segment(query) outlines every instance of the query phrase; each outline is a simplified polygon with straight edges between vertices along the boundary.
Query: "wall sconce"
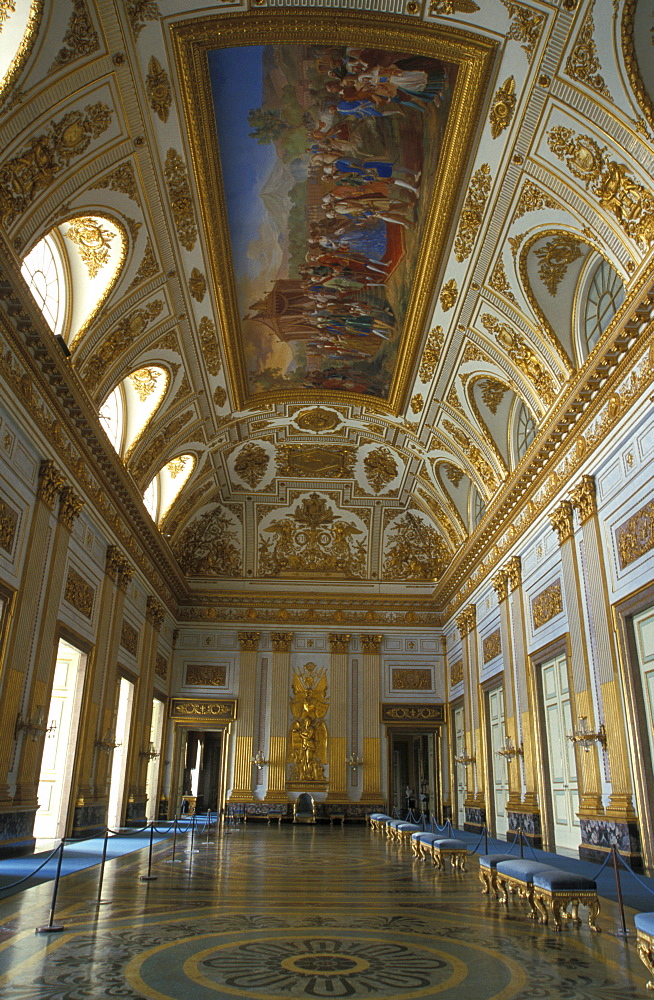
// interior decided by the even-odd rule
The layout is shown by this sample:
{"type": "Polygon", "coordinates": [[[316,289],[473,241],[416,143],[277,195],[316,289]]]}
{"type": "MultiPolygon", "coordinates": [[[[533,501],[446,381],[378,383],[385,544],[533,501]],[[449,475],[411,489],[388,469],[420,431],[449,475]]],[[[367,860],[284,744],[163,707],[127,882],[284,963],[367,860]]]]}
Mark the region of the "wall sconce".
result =
{"type": "Polygon", "coordinates": [[[251,762],[257,769],[260,773],[266,765],[267,766],[269,762],[265,757],[264,753],[260,748],[255,755],[251,758],[251,762]]]}
{"type": "Polygon", "coordinates": [[[353,750],[345,761],[347,767],[351,768],[353,776],[356,776],[358,767],[363,766],[364,761],[353,750]]]}
{"type": "Polygon", "coordinates": [[[605,751],[606,749],[607,738],[604,723],[600,724],[597,732],[592,732],[588,726],[588,718],[579,716],[577,728],[567,738],[575,744],[580,746],[585,752],[589,752],[593,743],[598,742],[605,751]]]}
{"type": "Polygon", "coordinates": [[[524,755],[524,750],[522,744],[518,747],[514,745],[511,737],[505,735],[505,738],[502,747],[495,753],[505,758],[509,763],[516,757],[524,755]]]}
{"type": "Polygon", "coordinates": [[[95,747],[107,755],[122,744],[115,742],[115,730],[108,729],[103,739],[95,741],[95,747]]]}
{"type": "Polygon", "coordinates": [[[160,756],[159,752],[155,750],[154,744],[151,741],[149,744],[149,749],[140,751],[139,756],[148,760],[148,761],[152,761],[160,756]]]}
{"type": "Polygon", "coordinates": [[[460,755],[454,758],[455,763],[465,767],[469,766],[475,763],[476,759],[475,755],[469,755],[466,750],[465,746],[464,746],[460,755]]]}
{"type": "Polygon", "coordinates": [[[16,720],[14,738],[17,739],[19,732],[25,732],[29,739],[36,743],[41,737],[53,732],[58,728],[54,720],[47,728],[44,721],[45,717],[45,710],[43,706],[37,706],[34,716],[26,720],[22,718],[22,713],[19,712],[16,720]]]}

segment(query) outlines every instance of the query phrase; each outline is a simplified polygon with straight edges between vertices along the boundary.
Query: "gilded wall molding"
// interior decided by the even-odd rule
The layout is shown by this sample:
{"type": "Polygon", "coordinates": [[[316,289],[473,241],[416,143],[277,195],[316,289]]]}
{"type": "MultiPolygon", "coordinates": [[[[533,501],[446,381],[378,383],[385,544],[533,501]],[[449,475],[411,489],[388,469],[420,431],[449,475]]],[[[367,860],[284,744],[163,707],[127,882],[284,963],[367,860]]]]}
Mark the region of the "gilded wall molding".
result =
{"type": "Polygon", "coordinates": [[[482,661],[484,665],[502,654],[502,650],[500,630],[499,628],[484,638],[482,642],[482,661]]]}
{"type": "Polygon", "coordinates": [[[381,703],[381,722],[387,724],[399,724],[403,723],[422,724],[441,724],[445,722],[445,706],[441,704],[405,704],[381,703]]]}
{"type": "Polygon", "coordinates": [[[199,699],[172,698],[170,702],[170,710],[169,717],[176,721],[198,720],[229,723],[236,720],[237,715],[237,700],[229,699],[213,700],[207,699],[197,700],[199,699]]]}
{"type": "Polygon", "coordinates": [[[127,621],[123,620],[121,628],[120,642],[120,646],[136,658],[138,652],[139,631],[127,621]]]}
{"type": "Polygon", "coordinates": [[[0,497],[0,548],[10,555],[12,555],[19,521],[19,513],[4,500],[0,497]]]}

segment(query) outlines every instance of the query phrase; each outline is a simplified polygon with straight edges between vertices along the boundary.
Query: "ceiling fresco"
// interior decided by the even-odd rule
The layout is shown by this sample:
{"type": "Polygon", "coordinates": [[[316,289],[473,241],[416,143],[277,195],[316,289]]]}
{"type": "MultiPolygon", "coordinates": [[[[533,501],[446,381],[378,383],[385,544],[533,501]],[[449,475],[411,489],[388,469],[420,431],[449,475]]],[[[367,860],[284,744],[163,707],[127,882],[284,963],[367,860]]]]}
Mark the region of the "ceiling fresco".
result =
{"type": "Polygon", "coordinates": [[[120,386],[127,411],[115,448],[135,506],[146,492],[153,506],[147,536],[207,610],[245,594],[345,595],[357,613],[357,595],[430,601],[468,583],[461,566],[502,549],[501,520],[509,510],[527,526],[536,508],[529,496],[549,434],[570,399],[583,412],[585,387],[652,266],[654,143],[652,47],[654,0],[483,0],[410,0],[322,1],[251,0],[192,7],[173,0],[100,4],[92,0],[60,0],[56,16],[40,16],[41,4],[18,0],[11,18],[33,16],[33,29],[15,56],[10,88],[0,89],[0,223],[17,268],[46,235],[63,247],[69,270],[65,339],[72,378],[96,414],[120,386]]]}

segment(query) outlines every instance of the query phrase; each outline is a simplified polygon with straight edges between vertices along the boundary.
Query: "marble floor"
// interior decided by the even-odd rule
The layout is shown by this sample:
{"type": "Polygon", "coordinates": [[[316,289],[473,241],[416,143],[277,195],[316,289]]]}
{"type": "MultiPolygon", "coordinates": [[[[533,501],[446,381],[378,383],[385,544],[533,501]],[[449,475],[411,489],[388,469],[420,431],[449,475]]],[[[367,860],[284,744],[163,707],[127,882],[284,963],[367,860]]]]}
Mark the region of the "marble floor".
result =
{"type": "Polygon", "coordinates": [[[480,893],[476,858],[470,858],[470,872],[438,874],[429,864],[413,860],[409,849],[395,846],[363,827],[259,826],[253,824],[196,841],[194,854],[181,842],[174,864],[169,841],[155,847],[152,882],[139,881],[146,871],[147,853],[141,852],[110,862],[106,872],[101,905],[96,905],[98,868],[65,877],[61,883],[54,921],[65,926],[59,933],[35,934],[35,926],[47,923],[52,886],[38,886],[0,903],[0,996],[5,1000],[93,1000],[104,998],[167,1000],[221,1000],[235,997],[274,1000],[284,997],[408,1000],[437,997],[441,1000],[633,1000],[646,997],[646,971],[637,958],[634,938],[617,937],[618,915],[613,903],[602,901],[601,935],[565,924],[561,934],[527,919],[526,905],[515,902],[508,911],[480,893]]]}

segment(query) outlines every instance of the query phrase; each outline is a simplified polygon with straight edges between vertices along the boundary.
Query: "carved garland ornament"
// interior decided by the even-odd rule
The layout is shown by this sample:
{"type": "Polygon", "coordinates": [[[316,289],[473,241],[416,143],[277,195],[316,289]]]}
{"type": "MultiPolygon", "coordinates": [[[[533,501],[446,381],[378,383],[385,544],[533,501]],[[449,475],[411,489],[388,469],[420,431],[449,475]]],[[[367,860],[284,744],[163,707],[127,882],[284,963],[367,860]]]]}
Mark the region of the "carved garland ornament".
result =
{"type": "Polygon", "coordinates": [[[457,234],[454,245],[455,256],[458,262],[464,261],[472,251],[474,243],[482,221],[483,215],[490,190],[491,182],[490,165],[482,164],[474,174],[469,187],[462,212],[457,234]]]}
{"type": "Polygon", "coordinates": [[[21,153],[5,162],[0,169],[0,222],[7,228],[14,219],[29,207],[38,194],[50,187],[58,173],[67,167],[72,159],[84,153],[93,139],[98,137],[109,128],[112,120],[112,110],[101,102],[68,113],[56,122],[52,122],[48,131],[31,139],[28,146],[24,147],[21,153]]]}
{"type": "Polygon", "coordinates": [[[398,474],[397,462],[388,448],[382,446],[366,454],[363,461],[367,481],[374,493],[378,493],[390,483],[398,474]]]}
{"type": "Polygon", "coordinates": [[[191,576],[228,577],[237,577],[241,575],[241,556],[238,544],[238,535],[231,522],[218,505],[212,509],[205,512],[183,531],[173,550],[183,572],[191,576]]]}
{"type": "Polygon", "coordinates": [[[64,595],[65,601],[74,607],[89,620],[92,618],[95,591],[78,572],[71,568],[69,568],[66,581],[64,595]]]}
{"type": "Polygon", "coordinates": [[[582,256],[579,239],[568,233],[559,233],[547,243],[534,251],[535,255],[539,260],[539,275],[541,280],[545,285],[551,296],[555,296],[560,283],[565,277],[569,265],[582,256]]]}
{"type": "Polygon", "coordinates": [[[213,376],[217,376],[221,369],[222,365],[215,324],[209,317],[204,317],[199,321],[198,331],[203,355],[209,374],[213,376]]]}
{"type": "Polygon", "coordinates": [[[441,306],[444,312],[449,311],[454,305],[457,299],[458,291],[456,280],[452,278],[441,288],[440,299],[441,306]]]}
{"type": "Polygon", "coordinates": [[[429,382],[433,378],[436,368],[441,356],[444,339],[442,326],[438,326],[430,331],[423,354],[419,372],[420,381],[424,384],[429,382]]]}
{"type": "Polygon", "coordinates": [[[545,15],[537,12],[528,6],[511,0],[501,0],[512,21],[506,38],[520,42],[530,62],[545,22],[545,15]]]}
{"type": "Polygon", "coordinates": [[[395,690],[430,690],[432,686],[432,673],[430,669],[426,668],[396,668],[392,670],[392,688],[395,690]]]}
{"type": "Polygon", "coordinates": [[[180,242],[185,249],[189,251],[193,249],[197,240],[197,229],[191,192],[188,180],[185,162],[177,151],[171,148],[167,152],[164,169],[164,176],[166,181],[173,217],[180,242]]]}
{"type": "Polygon", "coordinates": [[[482,647],[482,660],[484,665],[502,654],[500,630],[498,629],[483,639],[482,647]]]}
{"type": "Polygon", "coordinates": [[[553,618],[562,613],[563,609],[561,586],[561,581],[557,580],[532,599],[531,605],[533,626],[535,630],[541,627],[553,618]]]}
{"type": "Polygon", "coordinates": [[[598,200],[600,207],[612,215],[627,235],[642,246],[647,246],[654,241],[654,194],[634,179],[626,165],[610,158],[608,149],[600,146],[595,140],[585,134],[575,138],[573,129],[557,125],[548,132],[548,145],[553,152],[598,200]]]}
{"type": "Polygon", "coordinates": [[[391,538],[384,564],[384,577],[388,580],[436,580],[442,575],[449,559],[449,552],[440,533],[409,512],[394,522],[389,532],[391,538]]]}
{"type": "Polygon", "coordinates": [[[510,125],[516,107],[515,80],[511,75],[498,90],[493,99],[489,116],[489,120],[491,124],[491,134],[494,139],[499,137],[502,132],[510,125]]]}
{"type": "Polygon", "coordinates": [[[265,476],[271,458],[262,447],[252,442],[248,442],[239,452],[234,463],[234,470],[239,477],[254,490],[265,476]]]}
{"type": "Polygon", "coordinates": [[[551,195],[540,188],[530,180],[526,180],[523,185],[513,217],[512,224],[520,218],[526,213],[545,209],[546,208],[554,210],[559,209],[562,207],[551,195]]]}
{"type": "Polygon", "coordinates": [[[6,552],[10,554],[12,552],[19,519],[19,514],[2,499],[0,499],[0,547],[6,552]]]}
{"type": "Polygon", "coordinates": [[[146,79],[146,88],[151,108],[163,122],[167,122],[172,101],[172,97],[169,78],[166,72],[156,58],[152,56],[149,63],[146,79]]]}
{"type": "Polygon", "coordinates": [[[620,568],[624,569],[640,557],[654,549],[654,501],[653,499],[614,530],[620,568]]]}
{"type": "Polygon", "coordinates": [[[592,2],[585,17],[571,53],[566,62],[566,73],[572,78],[586,85],[609,100],[612,100],[611,95],[600,72],[601,68],[594,39],[594,23],[593,18],[594,2],[592,2]]]}
{"type": "Polygon", "coordinates": [[[49,72],[52,73],[79,58],[97,51],[100,47],[98,36],[93,26],[86,3],[82,0],[73,0],[73,10],[63,40],[63,44],[51,66],[49,72]]]}

